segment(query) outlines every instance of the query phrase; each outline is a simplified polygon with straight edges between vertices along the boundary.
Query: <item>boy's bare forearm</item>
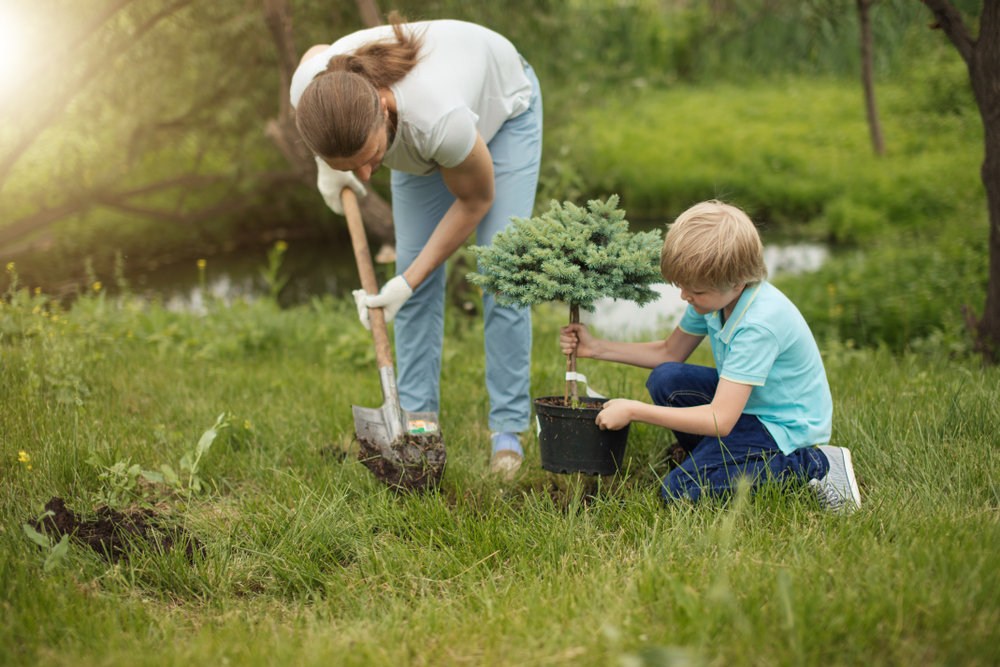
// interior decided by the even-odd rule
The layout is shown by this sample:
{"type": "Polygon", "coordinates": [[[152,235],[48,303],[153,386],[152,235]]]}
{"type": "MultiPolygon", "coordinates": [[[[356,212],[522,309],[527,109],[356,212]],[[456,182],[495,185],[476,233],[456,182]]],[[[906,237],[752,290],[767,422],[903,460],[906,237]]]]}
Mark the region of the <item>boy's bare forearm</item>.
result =
{"type": "Polygon", "coordinates": [[[643,368],[651,369],[665,362],[675,360],[667,357],[664,341],[660,341],[641,343],[629,343],[604,340],[600,340],[592,358],[601,360],[627,364],[643,368]]]}
{"type": "Polygon", "coordinates": [[[599,426],[604,422],[609,428],[620,428],[634,420],[691,434],[726,437],[730,433],[742,414],[753,387],[722,379],[710,404],[687,407],[674,407],[653,405],[639,401],[624,399],[614,399],[605,403],[604,411],[597,417],[599,426]]]}
{"type": "Polygon", "coordinates": [[[685,362],[704,337],[693,335],[676,328],[666,340],[640,343],[632,343],[598,340],[592,358],[623,363],[639,367],[651,369],[668,362],[685,362]]]}
{"type": "Polygon", "coordinates": [[[637,421],[667,428],[685,433],[708,436],[727,436],[736,422],[722,413],[712,404],[680,408],[653,405],[636,401],[633,410],[633,421],[637,421]]]}

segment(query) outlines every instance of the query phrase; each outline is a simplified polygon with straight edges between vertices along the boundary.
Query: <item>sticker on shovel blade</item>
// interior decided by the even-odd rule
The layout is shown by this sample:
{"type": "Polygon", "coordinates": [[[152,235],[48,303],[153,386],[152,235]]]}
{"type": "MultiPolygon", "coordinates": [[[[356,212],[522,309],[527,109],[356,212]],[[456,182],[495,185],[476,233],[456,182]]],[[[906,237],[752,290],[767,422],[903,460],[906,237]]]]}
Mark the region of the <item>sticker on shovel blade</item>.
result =
{"type": "Polygon", "coordinates": [[[438,431],[438,425],[433,422],[421,420],[410,420],[408,423],[408,429],[411,434],[434,433],[438,431]]]}

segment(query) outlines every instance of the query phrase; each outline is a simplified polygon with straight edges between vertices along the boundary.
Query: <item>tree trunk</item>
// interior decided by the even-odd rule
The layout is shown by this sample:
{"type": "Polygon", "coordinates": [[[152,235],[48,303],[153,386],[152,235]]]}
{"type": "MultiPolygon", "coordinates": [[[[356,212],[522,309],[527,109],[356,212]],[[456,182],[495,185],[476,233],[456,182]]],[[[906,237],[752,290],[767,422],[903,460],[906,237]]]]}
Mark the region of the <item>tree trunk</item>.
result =
{"type": "MultiPolygon", "coordinates": [[[[302,182],[316,189],[316,166],[312,155],[302,142],[295,124],[294,110],[290,101],[290,83],[298,62],[292,28],[292,15],[288,0],[264,0],[264,16],[273,38],[279,57],[281,81],[279,95],[279,118],[268,121],[265,131],[266,136],[272,140],[291,165],[302,182]]],[[[395,260],[394,243],[394,229],[391,207],[369,186],[368,196],[357,199],[367,230],[383,245],[375,261],[391,261],[395,260]]],[[[360,12],[365,15],[362,5],[372,5],[377,18],[378,10],[373,0],[357,0],[360,12]]]]}
{"type": "Polygon", "coordinates": [[[981,177],[986,192],[990,226],[989,237],[990,263],[985,310],[981,320],[971,317],[978,348],[989,362],[1000,362],[1000,267],[1000,0],[984,0],[980,18],[978,40],[973,40],[958,11],[947,0],[923,0],[935,17],[938,27],[943,29],[962,57],[968,68],[971,84],[984,126],[985,134],[985,157],[981,170],[981,177]]]}
{"type": "Polygon", "coordinates": [[[873,40],[869,12],[874,0],[857,0],[857,5],[860,22],[860,47],[862,78],[863,87],[865,96],[866,112],[873,148],[876,154],[880,156],[885,154],[885,147],[876,102],[874,85],[873,40]]]}
{"type": "MultiPolygon", "coordinates": [[[[573,380],[567,380],[564,397],[564,401],[567,406],[571,404],[569,403],[570,396],[576,402],[579,398],[577,380],[573,380]]],[[[575,348],[567,358],[567,373],[575,373],[577,366],[576,362],[577,360],[575,348]]],[[[579,322],[579,306],[576,304],[571,304],[570,311],[570,324],[574,324],[579,322]]]]}
{"type": "Polygon", "coordinates": [[[356,5],[362,20],[368,28],[376,27],[382,24],[381,13],[376,0],[356,0],[356,5]]]}

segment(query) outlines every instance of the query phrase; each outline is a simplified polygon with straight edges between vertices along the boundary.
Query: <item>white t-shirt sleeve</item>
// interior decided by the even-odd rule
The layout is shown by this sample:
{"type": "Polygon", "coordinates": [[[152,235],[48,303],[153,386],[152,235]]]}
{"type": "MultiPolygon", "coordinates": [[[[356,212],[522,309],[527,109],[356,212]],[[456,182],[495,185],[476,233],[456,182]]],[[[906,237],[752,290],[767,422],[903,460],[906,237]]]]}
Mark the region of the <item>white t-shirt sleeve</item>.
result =
{"type": "Polygon", "coordinates": [[[476,139],[478,116],[467,107],[458,107],[445,114],[435,124],[428,135],[423,157],[445,168],[455,167],[462,163],[470,154],[474,146],[476,139]]]}

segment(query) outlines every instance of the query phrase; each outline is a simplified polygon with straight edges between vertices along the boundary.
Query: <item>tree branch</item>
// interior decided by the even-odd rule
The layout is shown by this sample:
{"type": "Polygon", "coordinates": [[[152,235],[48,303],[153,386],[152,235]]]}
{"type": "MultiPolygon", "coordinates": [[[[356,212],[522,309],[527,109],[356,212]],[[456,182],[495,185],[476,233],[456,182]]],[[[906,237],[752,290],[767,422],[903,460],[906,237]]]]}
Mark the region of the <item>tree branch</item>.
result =
{"type": "Polygon", "coordinates": [[[63,61],[100,26],[134,0],[118,0],[95,16],[77,31],[75,35],[59,45],[44,56],[34,61],[19,73],[15,74],[17,78],[12,87],[8,98],[0,104],[0,115],[4,115],[14,103],[23,104],[25,99],[22,89],[27,83],[39,80],[45,71],[63,61]]]}
{"type": "Polygon", "coordinates": [[[111,61],[141,39],[161,21],[187,5],[191,4],[193,0],[180,0],[155,15],[131,34],[129,39],[107,53],[104,59],[91,64],[72,88],[64,92],[49,104],[48,109],[34,117],[34,122],[0,164],[0,190],[3,185],[10,170],[23,153],[31,146],[44,129],[51,125],[66,108],[72,99],[94,78],[103,70],[107,62],[111,61]]]}
{"type": "Polygon", "coordinates": [[[363,23],[369,28],[376,27],[382,25],[382,17],[376,0],[356,0],[356,5],[363,23]]]}
{"type": "MultiPolygon", "coordinates": [[[[228,175],[205,175],[187,174],[122,192],[109,192],[105,190],[94,190],[84,196],[77,197],[58,206],[44,209],[0,228],[0,246],[27,235],[40,231],[65,218],[85,212],[97,206],[105,206],[126,212],[176,224],[189,225],[214,215],[222,215],[247,208],[250,204],[235,206],[231,199],[192,213],[178,213],[142,207],[127,203],[130,199],[178,188],[198,188],[232,180],[228,175]]],[[[246,202],[279,186],[297,182],[297,177],[287,172],[265,172],[252,177],[264,186],[243,198],[246,202]]]]}
{"type": "MultiPolygon", "coordinates": [[[[932,11],[939,27],[945,32],[954,45],[966,64],[969,65],[972,61],[976,44],[963,20],[959,11],[946,0],[923,0],[925,5],[932,11]]],[[[985,6],[991,5],[990,0],[986,0],[985,6]]]]}

